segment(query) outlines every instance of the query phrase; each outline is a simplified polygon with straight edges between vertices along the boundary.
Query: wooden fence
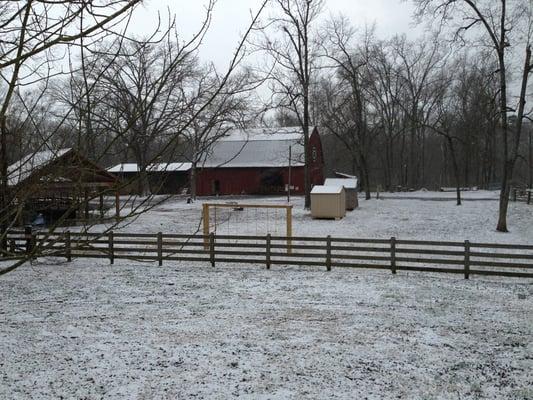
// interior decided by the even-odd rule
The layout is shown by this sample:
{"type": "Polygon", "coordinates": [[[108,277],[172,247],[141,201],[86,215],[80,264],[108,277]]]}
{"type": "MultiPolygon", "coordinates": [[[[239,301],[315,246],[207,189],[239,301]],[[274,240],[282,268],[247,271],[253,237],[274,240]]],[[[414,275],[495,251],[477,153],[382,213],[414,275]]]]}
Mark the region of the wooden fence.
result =
{"type": "Polygon", "coordinates": [[[291,237],[290,243],[285,236],[255,236],[199,235],[120,233],[116,232],[98,233],[78,233],[72,232],[50,233],[25,231],[8,233],[8,253],[3,259],[39,256],[63,257],[70,261],[74,258],[106,258],[112,264],[119,259],[157,262],[162,266],[164,262],[179,261],[210,263],[213,267],[218,263],[239,263],[264,265],[268,269],[274,265],[289,265],[323,267],[329,271],[333,268],[360,268],[390,270],[394,275],[399,271],[411,271],[462,274],[466,280],[472,275],[476,275],[533,278],[533,245],[495,244],[469,242],[401,240],[395,238],[385,239],[369,239],[322,237],[291,237]]]}
{"type": "Polygon", "coordinates": [[[527,203],[528,205],[533,203],[533,199],[532,201],[533,195],[533,189],[521,189],[513,188],[511,192],[511,200],[516,202],[517,201],[523,201],[527,203]]]}

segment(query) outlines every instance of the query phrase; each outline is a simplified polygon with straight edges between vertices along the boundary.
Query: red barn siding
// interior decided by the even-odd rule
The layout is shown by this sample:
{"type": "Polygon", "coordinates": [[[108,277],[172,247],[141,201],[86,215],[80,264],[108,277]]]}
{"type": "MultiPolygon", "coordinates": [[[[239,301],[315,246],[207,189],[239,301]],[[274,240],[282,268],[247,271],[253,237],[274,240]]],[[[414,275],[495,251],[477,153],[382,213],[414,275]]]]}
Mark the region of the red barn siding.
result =
{"type": "MultiPolygon", "coordinates": [[[[218,194],[223,195],[256,194],[278,194],[281,192],[271,191],[265,191],[261,184],[261,178],[264,170],[274,170],[270,168],[220,168],[216,169],[204,169],[198,174],[197,189],[198,196],[205,196],[217,194],[215,190],[215,181],[219,181],[219,187],[218,194]]],[[[303,193],[304,175],[303,167],[293,167],[291,173],[291,179],[294,193],[303,193]]],[[[288,184],[288,168],[278,168],[276,169],[283,177],[283,185],[288,184]]]]}
{"type": "MultiPolygon", "coordinates": [[[[283,187],[288,183],[289,167],[281,167],[277,168],[267,167],[233,168],[205,168],[199,171],[197,179],[197,195],[202,196],[217,195],[264,194],[279,194],[284,193],[283,187]],[[265,174],[270,172],[271,173],[277,172],[282,176],[283,182],[280,188],[267,188],[262,185],[262,179],[265,174]],[[215,184],[218,180],[218,190],[216,190],[215,184]]],[[[310,137],[310,144],[309,148],[310,156],[310,173],[312,185],[322,184],[324,180],[323,171],[324,163],[323,158],[322,145],[316,128],[310,137]],[[313,148],[316,150],[316,158],[314,161],[312,156],[313,148]]],[[[304,190],[304,166],[291,167],[291,185],[293,188],[292,192],[296,194],[303,194],[304,190]]]]}

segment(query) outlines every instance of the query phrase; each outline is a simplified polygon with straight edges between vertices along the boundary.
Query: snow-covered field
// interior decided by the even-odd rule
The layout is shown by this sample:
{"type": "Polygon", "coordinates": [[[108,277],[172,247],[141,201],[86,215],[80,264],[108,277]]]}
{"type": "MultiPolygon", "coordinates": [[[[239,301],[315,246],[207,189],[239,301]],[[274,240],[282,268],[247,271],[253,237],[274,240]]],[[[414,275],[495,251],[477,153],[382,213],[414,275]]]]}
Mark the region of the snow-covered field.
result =
{"type": "MultiPolygon", "coordinates": [[[[360,196],[360,207],[341,220],[313,220],[308,211],[303,210],[303,197],[293,197],[293,235],[298,236],[320,236],[372,238],[389,238],[393,236],[402,239],[469,241],[496,243],[533,243],[533,205],[511,202],[508,220],[509,233],[500,233],[495,230],[498,213],[498,191],[476,191],[463,193],[465,200],[462,206],[455,206],[454,193],[424,192],[382,194],[382,200],[373,199],[365,202],[360,196]],[[446,197],[450,201],[442,201],[446,197]]],[[[193,233],[201,227],[202,199],[191,205],[182,198],[171,199],[123,229],[132,232],[166,232],[193,233]]],[[[281,212],[263,211],[246,210],[234,211],[229,216],[227,210],[218,216],[218,232],[222,234],[266,234],[267,224],[270,231],[284,235],[284,219],[281,212]]],[[[262,198],[245,197],[237,198],[208,199],[209,202],[221,202],[236,201],[244,203],[266,203],[285,204],[286,198],[262,198]]]]}
{"type": "MultiPolygon", "coordinates": [[[[376,271],[276,267],[269,271],[260,266],[218,264],[213,270],[209,265],[166,262],[162,268],[152,263],[117,262],[113,267],[105,260],[75,260],[71,264],[55,259],[43,259],[0,278],[0,399],[106,398],[131,399],[233,398],[264,399],[340,398],[348,399],[533,399],[533,282],[529,280],[475,277],[467,282],[459,276],[399,272],[396,276],[386,272],[376,271]]],[[[360,201],[361,207],[341,221],[312,220],[302,206],[302,198],[294,199],[294,235],[298,235],[457,240],[518,243],[533,242],[533,206],[511,202],[509,220],[510,234],[496,233],[497,192],[464,193],[470,200],[460,207],[455,206],[450,193],[401,193],[382,200],[360,201]],[[430,200],[449,196],[450,201],[430,200]]],[[[199,226],[202,203],[188,204],[176,197],[123,227],[123,231],[193,233],[199,226]]],[[[274,222],[276,215],[239,212],[220,216],[219,233],[260,233],[274,222]]],[[[239,199],[243,202],[280,202],[284,199],[254,199],[239,199]]]]}
{"type": "Polygon", "coordinates": [[[84,261],[58,265],[53,260],[24,268],[0,279],[0,375],[0,398],[153,399],[213,398],[282,399],[400,399],[533,399],[533,287],[530,282],[500,279],[477,279],[469,281],[441,275],[389,274],[376,271],[322,271],[303,268],[275,268],[270,271],[257,267],[167,265],[159,267],[119,263],[114,266],[84,261]]]}

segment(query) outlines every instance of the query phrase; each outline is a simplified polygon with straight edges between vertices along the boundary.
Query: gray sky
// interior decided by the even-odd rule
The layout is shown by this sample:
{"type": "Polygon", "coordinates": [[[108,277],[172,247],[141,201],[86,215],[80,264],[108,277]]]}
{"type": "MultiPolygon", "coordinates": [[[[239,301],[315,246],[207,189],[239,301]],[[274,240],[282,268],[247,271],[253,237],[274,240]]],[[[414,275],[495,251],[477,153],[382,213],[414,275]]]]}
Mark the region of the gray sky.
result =
{"type": "MultiPolygon", "coordinates": [[[[399,0],[325,0],[324,18],[333,15],[341,14],[347,16],[355,26],[364,27],[365,23],[371,24],[375,22],[378,37],[386,38],[399,33],[404,33],[411,37],[420,32],[420,28],[414,28],[412,22],[412,15],[413,9],[410,3],[399,0]]],[[[261,0],[218,0],[214,11],[212,24],[201,51],[201,58],[206,61],[213,61],[221,68],[228,63],[241,34],[245,31],[251,19],[250,10],[257,10],[261,0]]],[[[205,0],[145,0],[144,5],[136,11],[132,26],[132,31],[141,34],[146,34],[155,28],[158,10],[164,18],[168,15],[167,7],[177,18],[180,32],[188,37],[201,26],[202,19],[205,15],[205,0]]]]}

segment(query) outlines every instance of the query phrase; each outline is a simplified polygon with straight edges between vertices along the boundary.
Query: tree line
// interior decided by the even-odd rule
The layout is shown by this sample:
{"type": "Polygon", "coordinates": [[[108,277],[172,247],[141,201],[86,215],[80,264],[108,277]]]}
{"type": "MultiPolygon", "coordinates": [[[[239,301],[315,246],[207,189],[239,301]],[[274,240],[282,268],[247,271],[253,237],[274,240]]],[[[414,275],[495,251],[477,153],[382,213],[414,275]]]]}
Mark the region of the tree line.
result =
{"type": "Polygon", "coordinates": [[[261,46],[276,62],[273,67],[272,88],[279,103],[277,120],[283,123],[298,123],[305,129],[310,123],[323,127],[322,133],[334,136],[333,144],[344,151],[345,158],[335,153],[334,169],[339,159],[359,177],[368,200],[376,186],[392,191],[453,186],[457,190],[457,205],[461,205],[461,187],[500,188],[500,203],[497,230],[507,232],[507,215],[511,187],[531,188],[533,177],[531,107],[527,104],[530,97],[530,77],[533,70],[531,55],[531,40],[533,32],[533,4],[520,0],[414,0],[417,22],[430,24],[425,35],[414,40],[399,35],[387,40],[377,38],[373,27],[355,27],[343,16],[320,22],[318,16],[324,11],[324,2],[319,0],[307,1],[277,0],[279,15],[261,32],[268,46],[261,46]],[[272,26],[279,32],[280,40],[272,40],[272,26]]]}

